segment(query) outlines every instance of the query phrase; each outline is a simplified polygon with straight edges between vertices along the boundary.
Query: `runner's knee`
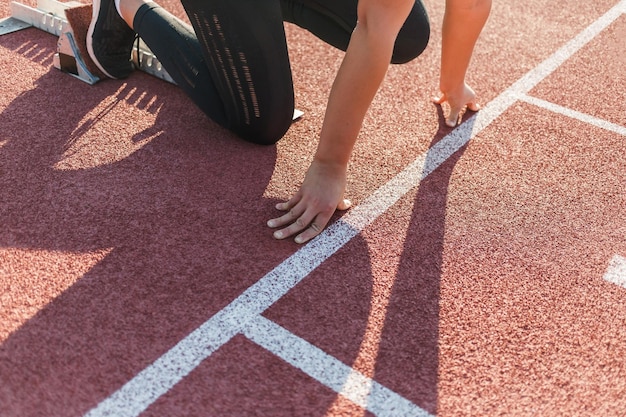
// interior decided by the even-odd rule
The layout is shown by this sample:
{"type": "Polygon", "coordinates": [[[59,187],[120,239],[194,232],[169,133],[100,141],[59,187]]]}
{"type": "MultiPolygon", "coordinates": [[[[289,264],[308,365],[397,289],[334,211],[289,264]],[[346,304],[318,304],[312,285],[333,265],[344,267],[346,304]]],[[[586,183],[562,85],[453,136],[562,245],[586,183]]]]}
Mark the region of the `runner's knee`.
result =
{"type": "Polygon", "coordinates": [[[293,108],[278,112],[276,112],[270,116],[253,120],[249,125],[242,125],[231,130],[243,139],[249,142],[262,145],[272,145],[278,142],[286,133],[291,125],[293,117],[293,108]]]}
{"type": "Polygon", "coordinates": [[[425,49],[429,41],[430,35],[430,25],[427,13],[422,3],[416,0],[415,5],[399,33],[397,37],[391,62],[394,64],[402,64],[411,61],[421,54],[425,49]]]}

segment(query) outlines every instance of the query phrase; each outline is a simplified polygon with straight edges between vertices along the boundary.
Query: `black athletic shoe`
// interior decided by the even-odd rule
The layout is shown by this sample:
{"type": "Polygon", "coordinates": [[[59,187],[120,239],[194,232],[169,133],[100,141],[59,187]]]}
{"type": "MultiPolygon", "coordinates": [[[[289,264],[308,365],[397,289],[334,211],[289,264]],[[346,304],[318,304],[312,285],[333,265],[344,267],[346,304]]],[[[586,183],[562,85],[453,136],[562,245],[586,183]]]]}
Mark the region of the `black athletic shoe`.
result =
{"type": "Polygon", "coordinates": [[[100,70],[107,76],[111,78],[126,78],[133,70],[133,65],[131,61],[131,54],[135,37],[135,33],[118,14],[113,0],[93,0],[93,12],[87,35],[87,49],[91,58],[100,70]]]}

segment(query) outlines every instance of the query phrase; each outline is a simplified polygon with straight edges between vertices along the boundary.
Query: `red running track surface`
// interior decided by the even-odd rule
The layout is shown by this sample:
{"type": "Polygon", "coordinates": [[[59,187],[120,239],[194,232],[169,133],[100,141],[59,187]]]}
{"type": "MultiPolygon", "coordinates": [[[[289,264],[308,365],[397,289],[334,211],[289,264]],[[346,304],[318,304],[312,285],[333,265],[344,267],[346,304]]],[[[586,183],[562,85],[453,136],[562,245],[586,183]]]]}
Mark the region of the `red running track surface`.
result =
{"type": "MultiPolygon", "coordinates": [[[[426,52],[410,64],[392,67],[368,115],[350,167],[348,194],[356,207],[334,218],[332,227],[315,242],[302,247],[290,241],[275,241],[264,221],[276,215],[274,204],[296,191],[315,148],[328,91],[342,55],[295,26],[286,25],[295,80],[297,107],[306,113],[276,147],[259,147],[244,143],[206,119],[175,86],[139,72],[124,80],[88,85],[53,68],[56,37],[32,28],[0,37],[0,414],[4,417],[107,415],[188,416],[321,416],[406,415],[471,416],[622,416],[626,407],[626,105],[626,4],[625,0],[496,2],[475,54],[468,78],[486,107],[455,130],[445,127],[441,110],[429,101],[438,83],[439,44],[443,2],[427,1],[434,36],[426,52]]],[[[182,6],[169,0],[162,5],[182,17],[182,6]]],[[[10,14],[7,2],[0,5],[0,17],[10,14]]]]}

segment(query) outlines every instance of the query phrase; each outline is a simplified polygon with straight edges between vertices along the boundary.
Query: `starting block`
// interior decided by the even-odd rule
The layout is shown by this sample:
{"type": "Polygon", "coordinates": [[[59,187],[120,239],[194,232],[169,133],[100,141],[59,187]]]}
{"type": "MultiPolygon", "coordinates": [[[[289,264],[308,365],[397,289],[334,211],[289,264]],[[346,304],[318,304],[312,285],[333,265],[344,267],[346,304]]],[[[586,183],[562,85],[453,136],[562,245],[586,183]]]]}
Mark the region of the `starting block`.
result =
{"type": "MultiPolygon", "coordinates": [[[[86,33],[79,38],[72,28],[67,18],[66,10],[82,8],[90,5],[71,0],[66,2],[55,0],[38,0],[36,9],[15,1],[10,3],[11,17],[0,19],[0,36],[30,27],[34,27],[59,37],[57,44],[57,50],[53,59],[53,66],[58,69],[92,85],[100,80],[99,76],[89,69],[85,60],[90,58],[81,56],[81,50],[86,51],[78,45],[77,38],[85,40],[86,33]]],[[[133,46],[131,59],[136,68],[149,74],[174,84],[175,82],[163,67],[158,59],[139,37],[133,46]]],[[[297,120],[303,115],[302,111],[295,109],[292,120],[297,120]]]]}
{"type": "MultiPolygon", "coordinates": [[[[81,48],[77,45],[76,36],[66,16],[66,10],[86,6],[86,4],[75,1],[62,2],[55,0],[38,0],[36,9],[13,0],[10,6],[11,16],[0,20],[0,36],[30,27],[34,27],[59,37],[57,44],[57,50],[53,59],[54,67],[92,85],[99,81],[98,75],[89,70],[84,58],[81,54],[81,48]]],[[[133,45],[132,60],[136,68],[171,83],[175,83],[156,57],[140,39],[133,45]]]]}

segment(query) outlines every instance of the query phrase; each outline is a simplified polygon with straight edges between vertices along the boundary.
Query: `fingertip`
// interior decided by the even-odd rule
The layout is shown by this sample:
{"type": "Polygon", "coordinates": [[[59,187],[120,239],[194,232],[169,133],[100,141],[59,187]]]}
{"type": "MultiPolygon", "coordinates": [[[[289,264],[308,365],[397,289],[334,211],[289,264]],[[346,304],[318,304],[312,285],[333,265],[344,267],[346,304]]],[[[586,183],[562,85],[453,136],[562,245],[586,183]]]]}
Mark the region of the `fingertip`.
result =
{"type": "Polygon", "coordinates": [[[344,199],[338,204],[337,208],[340,210],[345,210],[349,209],[352,205],[351,201],[348,199],[344,199]]]}
{"type": "Polygon", "coordinates": [[[482,107],[479,103],[475,102],[469,102],[467,106],[468,109],[475,112],[479,111],[482,107]]]}

